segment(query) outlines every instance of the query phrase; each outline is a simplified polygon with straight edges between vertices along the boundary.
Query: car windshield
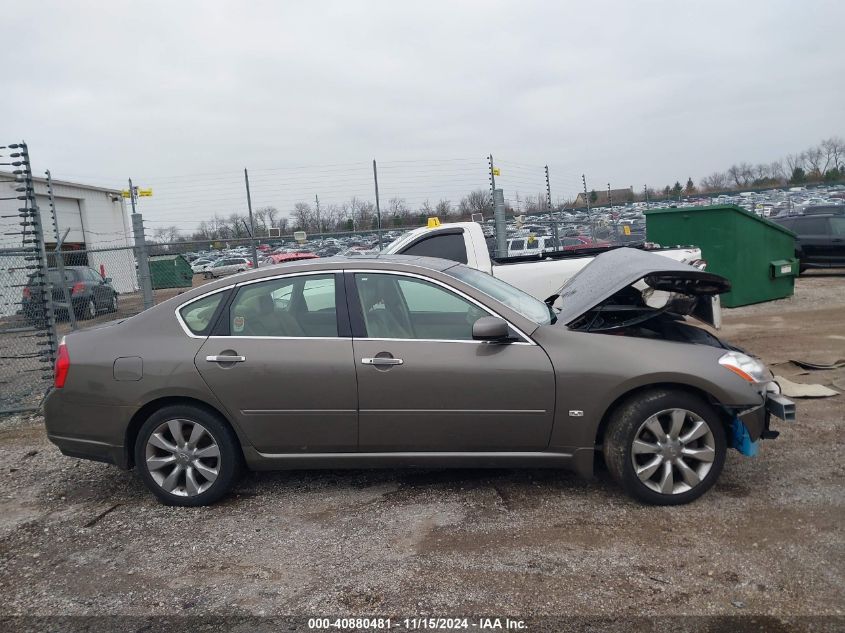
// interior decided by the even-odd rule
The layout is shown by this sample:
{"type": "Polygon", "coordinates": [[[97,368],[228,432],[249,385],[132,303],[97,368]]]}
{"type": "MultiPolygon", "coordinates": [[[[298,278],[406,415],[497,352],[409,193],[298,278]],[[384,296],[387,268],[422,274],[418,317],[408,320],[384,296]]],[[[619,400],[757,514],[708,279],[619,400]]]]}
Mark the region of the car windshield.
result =
{"type": "Polygon", "coordinates": [[[458,265],[443,271],[446,273],[473,287],[479,291],[499,301],[524,317],[538,324],[547,324],[552,323],[557,319],[549,306],[526,293],[486,273],[462,265],[458,265]]]}

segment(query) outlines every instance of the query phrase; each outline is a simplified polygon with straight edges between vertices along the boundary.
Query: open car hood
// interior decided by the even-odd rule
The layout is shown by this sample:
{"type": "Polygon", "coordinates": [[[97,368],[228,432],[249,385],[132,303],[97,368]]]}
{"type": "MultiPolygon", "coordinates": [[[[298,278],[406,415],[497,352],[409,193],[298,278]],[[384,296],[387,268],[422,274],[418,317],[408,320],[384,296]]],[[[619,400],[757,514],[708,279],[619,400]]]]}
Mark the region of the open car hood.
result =
{"type": "Polygon", "coordinates": [[[557,322],[571,326],[589,315],[591,321],[603,323],[600,327],[591,326],[578,329],[602,330],[613,329],[613,322],[628,325],[631,319],[647,320],[652,315],[666,312],[678,315],[690,315],[714,327],[714,297],[730,290],[730,282],[722,276],[706,272],[660,255],[630,248],[618,248],[601,254],[565,283],[558,293],[548,298],[545,303],[561,307],[557,322]],[[614,319],[606,319],[610,311],[614,311],[614,319]]]}

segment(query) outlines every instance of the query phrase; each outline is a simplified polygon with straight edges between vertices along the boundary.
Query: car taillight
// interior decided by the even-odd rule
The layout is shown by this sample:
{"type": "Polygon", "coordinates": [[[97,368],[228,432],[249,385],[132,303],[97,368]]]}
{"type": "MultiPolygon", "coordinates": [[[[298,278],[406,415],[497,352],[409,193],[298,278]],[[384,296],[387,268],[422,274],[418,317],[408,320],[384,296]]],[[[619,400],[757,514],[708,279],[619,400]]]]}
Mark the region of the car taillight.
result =
{"type": "Polygon", "coordinates": [[[86,285],[82,282],[78,282],[73,285],[71,290],[71,294],[76,294],[84,292],[85,286],[86,285]]]}
{"type": "Polygon", "coordinates": [[[57,388],[61,388],[64,386],[70,366],[70,360],[64,338],[59,346],[55,366],[54,386],[57,388]]]}
{"type": "Polygon", "coordinates": [[[31,298],[31,292],[29,288],[24,286],[23,291],[23,298],[27,299],[31,298]]]}
{"type": "Polygon", "coordinates": [[[252,261],[248,261],[247,263],[247,267],[251,268],[252,266],[253,268],[253,263],[252,261]]]}

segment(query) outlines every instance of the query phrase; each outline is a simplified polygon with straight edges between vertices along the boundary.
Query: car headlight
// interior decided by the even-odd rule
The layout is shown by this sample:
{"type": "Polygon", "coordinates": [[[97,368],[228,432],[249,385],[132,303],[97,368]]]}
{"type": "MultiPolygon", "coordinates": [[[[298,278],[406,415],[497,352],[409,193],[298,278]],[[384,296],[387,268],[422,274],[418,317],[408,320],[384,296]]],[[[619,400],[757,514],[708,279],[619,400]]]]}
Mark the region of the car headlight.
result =
{"type": "Polygon", "coordinates": [[[757,359],[737,351],[729,351],[719,358],[719,364],[735,373],[744,379],[752,383],[765,382],[771,379],[770,372],[764,363],[757,359]]]}

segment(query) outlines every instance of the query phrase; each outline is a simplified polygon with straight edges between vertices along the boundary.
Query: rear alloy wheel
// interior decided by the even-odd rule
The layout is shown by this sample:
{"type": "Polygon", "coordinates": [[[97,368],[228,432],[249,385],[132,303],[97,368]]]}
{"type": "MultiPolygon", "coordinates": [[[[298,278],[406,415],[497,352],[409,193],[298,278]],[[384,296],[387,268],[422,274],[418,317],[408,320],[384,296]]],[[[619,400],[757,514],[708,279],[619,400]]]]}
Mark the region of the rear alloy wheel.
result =
{"type": "Polygon", "coordinates": [[[629,494],[645,502],[663,505],[675,505],[689,502],[699,497],[714,484],[720,473],[725,459],[726,443],[724,428],[720,418],[710,405],[695,395],[683,392],[652,391],[630,400],[617,410],[606,433],[604,447],[605,460],[611,473],[629,494]]]}
{"type": "Polygon", "coordinates": [[[135,462],[143,479],[152,492],[168,505],[199,506],[213,503],[229,491],[240,469],[240,456],[235,437],[227,425],[211,414],[197,407],[176,405],[162,409],[151,416],[140,430],[135,449],[135,462]]]}

